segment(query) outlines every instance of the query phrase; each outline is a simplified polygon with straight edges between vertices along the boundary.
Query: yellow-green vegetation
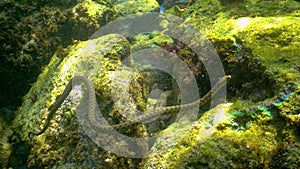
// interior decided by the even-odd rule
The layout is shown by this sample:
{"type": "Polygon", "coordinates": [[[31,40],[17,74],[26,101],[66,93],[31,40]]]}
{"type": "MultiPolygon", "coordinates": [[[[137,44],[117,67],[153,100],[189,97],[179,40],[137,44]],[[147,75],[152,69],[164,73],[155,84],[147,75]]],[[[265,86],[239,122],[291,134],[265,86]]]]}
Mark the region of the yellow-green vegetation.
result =
{"type": "Polygon", "coordinates": [[[113,2],[113,7],[120,16],[124,16],[132,14],[136,14],[148,12],[158,12],[159,10],[159,5],[157,1],[155,0],[128,0],[124,1],[118,2],[113,2]]]}
{"type": "Polygon", "coordinates": [[[278,17],[257,17],[253,18],[249,17],[244,17],[236,19],[229,19],[225,21],[219,22],[217,21],[213,26],[214,29],[206,32],[207,36],[211,38],[222,39],[231,39],[235,45],[241,45],[237,43],[238,38],[242,40],[244,44],[252,50],[254,54],[260,57],[262,63],[271,71],[277,74],[278,80],[282,79],[282,75],[286,78],[284,82],[288,81],[292,81],[299,78],[299,74],[296,73],[299,72],[299,67],[300,63],[299,58],[300,46],[299,42],[300,38],[300,20],[298,17],[290,16],[280,16],[278,17]]]}
{"type": "MultiPolygon", "coordinates": [[[[177,126],[173,124],[159,134],[163,135],[166,131],[168,133],[172,132],[177,133],[175,138],[179,140],[177,143],[171,142],[176,139],[171,139],[158,140],[156,145],[152,148],[153,152],[152,156],[143,162],[143,168],[151,168],[151,166],[163,168],[218,168],[222,167],[227,168],[278,168],[282,167],[295,168],[299,165],[299,159],[300,155],[299,148],[300,144],[296,134],[299,126],[299,118],[298,124],[293,121],[284,120],[284,116],[278,117],[280,111],[273,106],[279,106],[278,101],[266,106],[262,105],[252,107],[256,105],[245,101],[221,105],[207,112],[196,122],[191,126],[186,126],[182,129],[183,126],[177,126]],[[218,113],[223,114],[221,120],[216,122],[215,119],[218,113]]],[[[293,112],[299,112],[299,100],[291,104],[289,103],[289,107],[297,108],[293,112]]],[[[289,99],[293,98],[291,94],[289,99]]]]}
{"type": "Polygon", "coordinates": [[[56,51],[68,46],[72,44],[73,40],[86,40],[97,30],[115,17],[113,9],[106,6],[106,0],[97,0],[97,2],[90,0],[75,1],[71,0],[61,0],[57,1],[47,0],[26,0],[22,1],[16,0],[5,0],[0,2],[0,24],[4,26],[0,26],[1,52],[1,80],[10,79],[10,82],[2,84],[2,94],[0,97],[0,106],[16,108],[21,105],[21,97],[25,95],[30,88],[30,84],[34,82],[44,66],[49,63],[50,59],[56,51]]]}
{"type": "Polygon", "coordinates": [[[9,129],[2,119],[1,117],[0,120],[0,167],[2,168],[6,168],[7,164],[9,160],[9,158],[11,154],[11,144],[9,142],[9,136],[10,138],[13,132],[9,129]]]}
{"type": "Polygon", "coordinates": [[[140,34],[136,35],[131,43],[132,45],[132,49],[131,47],[132,52],[134,52],[140,50],[157,47],[160,47],[162,43],[172,44],[173,43],[173,39],[164,34],[160,33],[153,31],[155,32],[153,32],[146,34],[140,34]]]}
{"type": "Polygon", "coordinates": [[[298,84],[293,91],[291,91],[288,93],[283,95],[281,99],[274,103],[274,105],[278,110],[281,116],[283,116],[289,123],[290,121],[290,125],[300,127],[300,88],[300,84],[298,84]]]}
{"type": "Polygon", "coordinates": [[[0,22],[6,26],[1,28],[2,33],[0,37],[6,40],[2,47],[5,60],[18,66],[30,67],[43,61],[43,64],[47,63],[55,51],[54,49],[59,46],[65,46],[70,45],[73,39],[80,40],[86,39],[100,27],[109,21],[114,17],[114,11],[110,8],[105,6],[105,2],[104,0],[96,2],[89,0],[85,0],[78,3],[71,1],[59,1],[55,2],[49,1],[28,1],[16,2],[13,0],[9,0],[1,3],[1,9],[0,22]]]}
{"type": "Polygon", "coordinates": [[[181,164],[181,162],[185,163],[186,162],[179,160],[184,157],[189,150],[196,144],[204,141],[212,135],[216,129],[217,124],[221,121],[217,117],[228,111],[230,104],[223,104],[205,113],[198,121],[194,123],[190,127],[190,124],[183,121],[180,123],[175,123],[171,124],[168,128],[160,132],[157,136],[158,138],[151,150],[152,152],[150,158],[146,159],[143,163],[142,168],[151,168],[151,166],[155,166],[157,168],[184,168],[184,165],[181,164]]]}
{"type": "Polygon", "coordinates": [[[74,34],[70,35],[69,36],[77,40],[85,40],[89,37],[86,37],[87,35],[90,36],[102,26],[106,24],[110,20],[114,19],[115,15],[115,11],[106,6],[105,2],[99,3],[95,2],[91,0],[84,0],[72,8],[67,11],[68,16],[67,16],[71,23],[69,23],[74,34]],[[84,37],[86,38],[81,38],[84,37]]]}
{"type": "MultiPolygon", "coordinates": [[[[28,138],[28,133],[33,130],[37,131],[42,128],[50,106],[54,103],[56,98],[64,89],[69,80],[75,75],[87,76],[94,83],[99,108],[111,124],[125,122],[122,113],[134,108],[144,110],[147,105],[144,101],[156,80],[162,84],[171,77],[154,72],[141,72],[131,83],[130,91],[133,98],[130,102],[130,107],[123,102],[125,97],[121,94],[124,87],[121,83],[116,86],[111,85],[111,77],[116,76],[131,77],[131,70],[124,70],[119,74],[115,74],[115,70],[120,64],[122,59],[132,53],[145,48],[160,47],[170,52],[175,52],[180,58],[184,59],[199,81],[203,80],[199,77],[205,75],[198,59],[192,51],[175,40],[159,32],[154,32],[139,34],[129,40],[119,35],[108,35],[88,41],[74,41],[73,45],[63,50],[59,50],[53,57],[29,92],[23,99],[23,104],[17,112],[12,127],[15,132],[14,139],[17,143],[31,147],[27,161],[28,167],[87,168],[221,168],[297,168],[300,164],[300,145],[299,140],[300,120],[300,87],[300,59],[299,44],[300,29],[299,15],[300,3],[292,0],[276,0],[272,1],[260,0],[200,0],[185,9],[178,14],[197,27],[210,39],[218,53],[224,65],[226,73],[232,77],[227,87],[228,91],[228,103],[219,105],[213,109],[203,113],[199,119],[191,125],[174,123],[154,135],[170,134],[176,136],[175,139],[167,137],[158,138],[151,149],[152,153],[148,159],[138,159],[122,158],[105,151],[89,139],[80,126],[75,115],[75,110],[78,105],[75,97],[67,99],[58,110],[49,127],[43,134],[37,137],[28,138]],[[111,100],[111,88],[117,96],[115,101],[111,100]],[[92,41],[94,45],[86,48],[92,41]]],[[[103,13],[96,11],[104,5],[96,1],[86,0],[72,6],[73,10],[69,11],[70,23],[90,23],[86,25],[72,24],[71,28],[77,30],[87,29],[91,30],[102,25],[98,22],[103,13]]],[[[120,2],[114,1],[113,5],[119,15],[124,15],[147,11],[155,11],[158,7],[157,2],[151,1],[142,1],[151,4],[150,8],[144,9],[141,4],[132,1],[120,2]]],[[[147,135],[142,124],[121,132],[134,136],[143,136],[147,135]]],[[[174,87],[166,82],[164,87],[174,87]]],[[[28,45],[35,44],[33,39],[28,45]]],[[[10,148],[5,145],[5,151],[10,148]]],[[[5,157],[4,162],[8,163],[5,157]]],[[[6,16],[2,14],[0,18],[6,16]]]]}
{"type": "MultiPolygon", "coordinates": [[[[187,136],[177,136],[185,138],[175,144],[161,143],[153,147],[154,152],[151,157],[143,162],[143,168],[150,168],[154,167],[161,168],[296,168],[300,165],[299,136],[299,115],[300,54],[299,50],[300,24],[299,20],[300,10],[300,3],[292,0],[277,0],[273,1],[255,0],[234,1],[222,0],[200,0],[180,14],[201,30],[214,44],[225,67],[225,72],[233,77],[228,86],[230,106],[225,111],[221,122],[217,124],[216,129],[207,138],[207,133],[203,130],[209,121],[204,114],[195,125],[191,126],[187,136]],[[166,145],[165,152],[154,151],[166,145]]],[[[205,114],[213,113],[214,109],[205,114]]],[[[166,131],[170,131],[169,127],[166,131]]]]}
{"type": "Polygon", "coordinates": [[[284,0],[268,1],[259,0],[261,1],[250,0],[244,1],[232,1],[218,0],[208,1],[204,0],[195,4],[186,10],[183,16],[193,23],[210,39],[217,39],[217,41],[230,39],[237,48],[233,52],[238,53],[241,47],[245,46],[253,51],[253,57],[258,56],[264,66],[275,75],[277,80],[284,83],[291,81],[299,80],[299,69],[300,61],[299,57],[300,50],[300,46],[299,42],[300,38],[300,21],[299,17],[300,13],[300,3],[292,0],[282,1],[284,0]]]}
{"type": "MultiPolygon", "coordinates": [[[[89,139],[79,125],[76,119],[75,112],[78,102],[78,98],[67,99],[58,110],[49,127],[41,136],[29,138],[27,132],[40,130],[43,126],[48,113],[48,108],[54,103],[57,96],[61,94],[69,80],[76,75],[83,75],[88,77],[94,84],[98,97],[98,103],[101,111],[113,117],[112,111],[111,96],[111,82],[112,72],[116,70],[121,63],[121,59],[129,54],[129,44],[127,40],[120,35],[111,34],[93,40],[80,42],[68,48],[69,54],[63,58],[58,57],[59,53],[53,56],[49,65],[44,70],[32,87],[28,94],[23,99],[23,105],[16,113],[16,117],[11,128],[18,129],[17,133],[19,142],[26,142],[31,148],[27,161],[28,167],[38,167],[55,166],[59,167],[74,166],[78,166],[90,168],[96,165],[104,168],[110,165],[103,160],[108,159],[113,159],[117,157],[104,151],[89,139]]],[[[115,166],[124,165],[133,161],[120,158],[113,160],[115,166]],[[117,160],[119,164],[114,161],[117,160]]]]}

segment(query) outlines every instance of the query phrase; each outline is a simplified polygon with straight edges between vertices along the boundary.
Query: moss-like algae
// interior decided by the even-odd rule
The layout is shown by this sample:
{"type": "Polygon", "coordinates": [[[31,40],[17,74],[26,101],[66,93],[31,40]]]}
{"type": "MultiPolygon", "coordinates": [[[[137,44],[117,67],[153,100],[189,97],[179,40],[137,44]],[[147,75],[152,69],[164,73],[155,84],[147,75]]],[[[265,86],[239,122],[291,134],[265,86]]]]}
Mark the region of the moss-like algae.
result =
{"type": "MultiPolygon", "coordinates": [[[[180,126],[176,123],[157,134],[170,133],[177,136],[181,139],[157,140],[152,149],[153,151],[149,158],[142,161],[138,160],[117,157],[100,149],[90,140],[85,137],[74,116],[75,103],[68,99],[61,108],[47,131],[42,136],[28,140],[27,133],[33,129],[39,128],[36,124],[41,124],[43,113],[54,101],[56,97],[62,90],[75,71],[84,75],[90,73],[90,77],[94,82],[98,96],[98,102],[107,113],[111,118],[115,115],[120,116],[119,111],[114,110],[109,106],[111,102],[106,100],[110,94],[105,88],[109,88],[108,82],[101,73],[85,71],[90,69],[86,62],[81,62],[76,66],[70,56],[76,57],[87,42],[80,42],[74,47],[69,49],[70,52],[66,59],[54,57],[31,90],[24,98],[23,105],[18,113],[13,125],[21,139],[33,145],[27,164],[33,167],[39,166],[43,167],[88,168],[96,166],[100,168],[218,168],[296,168],[300,165],[299,138],[299,43],[299,3],[291,0],[277,0],[273,1],[253,0],[238,1],[214,0],[203,0],[197,2],[185,10],[181,15],[201,29],[215,46],[225,66],[226,73],[231,74],[232,78],[228,86],[230,104],[221,105],[204,114],[197,122],[190,126],[180,126]],[[222,120],[216,122],[214,117],[220,112],[224,114],[222,120]]],[[[112,54],[107,58],[103,58],[104,68],[112,71],[120,61],[118,57],[129,54],[129,44],[110,37],[118,42],[112,42],[106,39],[108,43],[101,41],[101,55],[112,54]],[[124,45],[116,45],[113,51],[107,50],[110,45],[119,42],[124,45]]],[[[171,40],[157,33],[152,39],[143,34],[135,37],[138,50],[158,42],[171,40]]],[[[142,88],[136,84],[134,93],[137,97],[136,103],[140,104],[141,109],[145,108],[140,95],[142,88]]],[[[97,59],[93,60],[87,52],[82,61],[91,60],[97,63],[97,59]]],[[[138,135],[143,135],[143,127],[135,129],[141,131],[138,135]]],[[[112,122],[121,121],[124,119],[117,118],[117,120],[108,120],[112,122]]],[[[101,70],[103,69],[93,65],[92,69],[101,70]]]]}
{"type": "Polygon", "coordinates": [[[90,0],[77,1],[69,0],[54,1],[48,0],[26,0],[22,1],[16,0],[4,0],[0,2],[0,16],[1,32],[0,36],[1,42],[1,60],[0,64],[1,70],[0,79],[7,82],[2,84],[2,95],[0,95],[0,106],[16,110],[21,104],[21,97],[25,95],[30,88],[31,83],[35,82],[39,73],[45,65],[49,63],[50,59],[56,51],[72,44],[73,40],[85,40],[97,30],[115,17],[113,8],[105,6],[105,0],[98,0],[97,2],[90,0]]]}
{"type": "Polygon", "coordinates": [[[112,3],[113,7],[120,16],[126,16],[132,14],[139,14],[147,12],[158,12],[159,10],[159,5],[157,1],[155,0],[128,0],[124,1],[116,2],[112,3]]]}
{"type": "MultiPolygon", "coordinates": [[[[297,168],[299,164],[299,124],[299,84],[300,80],[299,61],[299,18],[299,3],[294,1],[243,1],[203,0],[195,3],[180,15],[185,17],[203,32],[212,42],[215,46],[225,67],[226,74],[231,74],[232,78],[228,85],[228,89],[232,104],[224,114],[222,121],[218,124],[215,131],[209,137],[198,139],[204,136],[203,127],[208,122],[203,115],[199,120],[199,127],[192,126],[188,135],[177,144],[168,146],[167,152],[154,154],[143,162],[143,168],[151,168],[152,166],[160,168],[280,168],[297,168]]],[[[165,145],[162,143],[156,147],[165,145]]]]}
{"type": "MultiPolygon", "coordinates": [[[[129,55],[129,44],[126,39],[119,35],[108,35],[103,37],[88,41],[79,42],[68,49],[70,53],[64,58],[59,58],[54,56],[49,64],[29,92],[24,98],[23,105],[16,114],[16,117],[13,123],[13,128],[18,128],[17,135],[19,135],[19,139],[26,142],[32,146],[28,159],[28,167],[36,167],[63,166],[69,164],[83,168],[89,168],[96,165],[104,167],[109,164],[103,161],[112,155],[105,152],[94,144],[91,140],[86,137],[82,129],[80,129],[74,113],[77,103],[68,98],[57,112],[48,129],[41,136],[29,138],[27,134],[33,130],[39,130],[43,125],[44,118],[47,114],[47,110],[63,90],[69,79],[76,75],[83,75],[88,76],[90,80],[94,82],[96,92],[101,94],[99,108],[109,114],[110,86],[111,80],[110,75],[119,65],[122,57],[129,55]],[[96,45],[93,51],[89,46],[91,42],[96,45]],[[85,47],[91,50],[84,50],[85,47]]],[[[113,164],[117,166],[123,164],[132,161],[118,158],[119,164],[113,164]]]]}
{"type": "Polygon", "coordinates": [[[11,147],[12,147],[10,143],[9,142],[9,136],[10,138],[13,133],[12,130],[8,128],[7,124],[0,118],[0,167],[5,169],[7,166],[9,159],[10,156],[12,152],[11,147]]]}

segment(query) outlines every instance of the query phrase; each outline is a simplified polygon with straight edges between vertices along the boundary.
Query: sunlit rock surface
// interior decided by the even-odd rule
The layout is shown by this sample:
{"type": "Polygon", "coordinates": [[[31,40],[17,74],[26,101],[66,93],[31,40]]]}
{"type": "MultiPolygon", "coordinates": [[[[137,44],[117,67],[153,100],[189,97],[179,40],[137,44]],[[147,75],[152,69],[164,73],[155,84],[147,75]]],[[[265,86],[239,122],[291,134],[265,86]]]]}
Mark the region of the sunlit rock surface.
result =
{"type": "Polygon", "coordinates": [[[28,137],[28,133],[32,131],[39,131],[44,124],[48,113],[47,109],[54,103],[57,96],[61,94],[69,80],[76,75],[85,75],[93,82],[97,92],[100,94],[103,100],[98,102],[100,108],[105,109],[109,107],[108,98],[110,94],[109,88],[111,72],[115,70],[119,65],[122,57],[128,56],[129,50],[129,44],[127,40],[120,35],[112,34],[88,41],[79,42],[68,48],[69,54],[62,58],[57,55],[54,55],[49,65],[44,70],[27,95],[23,99],[23,105],[16,113],[16,117],[13,123],[13,128],[17,129],[16,134],[20,142],[25,142],[31,147],[27,161],[29,167],[43,167],[50,166],[65,167],[69,166],[84,167],[90,168],[99,165],[103,167],[107,164],[103,161],[107,158],[110,158],[110,155],[97,146],[87,137],[79,126],[75,114],[76,107],[79,104],[75,102],[81,99],[76,99],[76,95],[66,100],[61,106],[52,120],[50,126],[42,135],[38,136],[28,137]],[[89,46],[92,41],[93,45],[89,46]]]}
{"type": "Polygon", "coordinates": [[[157,1],[155,0],[122,0],[120,1],[116,1],[112,3],[113,8],[114,8],[119,16],[124,16],[132,14],[139,14],[147,12],[158,12],[159,10],[159,5],[157,1]]]}
{"type": "MultiPolygon", "coordinates": [[[[74,74],[75,70],[82,73],[90,73],[96,89],[99,107],[110,110],[111,102],[103,102],[110,94],[107,83],[102,83],[121,61],[123,57],[128,55],[132,52],[149,47],[161,47],[167,50],[174,51],[179,55],[186,57],[194,55],[185,48],[177,44],[166,35],[153,32],[149,34],[140,34],[129,40],[119,35],[110,35],[94,39],[97,43],[100,52],[98,56],[102,58],[100,68],[94,67],[107,73],[102,79],[100,74],[89,72],[89,67],[84,67],[83,61],[92,60],[94,55],[80,52],[89,41],[79,42],[66,49],[66,55],[55,54],[27,95],[23,99],[23,104],[17,112],[11,128],[15,133],[11,140],[19,145],[15,150],[23,151],[29,167],[73,168],[223,168],[297,168],[300,164],[300,145],[299,140],[300,114],[300,46],[299,42],[300,30],[299,13],[300,3],[292,0],[254,1],[200,0],[174,14],[184,18],[201,30],[211,40],[221,59],[225,68],[225,72],[232,77],[227,86],[227,102],[207,111],[207,106],[201,109],[198,120],[191,125],[182,126],[175,123],[155,134],[160,135],[167,133],[177,136],[177,139],[156,139],[151,148],[152,153],[147,159],[134,159],[118,157],[105,151],[93,143],[84,133],[76,119],[75,112],[76,103],[69,99],[61,106],[45,133],[36,137],[28,138],[28,132],[38,130],[43,126],[47,114],[47,110],[63,90],[68,81],[74,74]]],[[[200,77],[205,75],[194,60],[185,62],[195,69],[195,76],[200,77]]],[[[141,95],[142,87],[137,85],[134,90],[141,108],[145,106],[141,101],[141,95]]],[[[143,135],[143,126],[137,128],[134,134],[143,135]]],[[[10,163],[16,162],[14,153],[11,157],[10,163]]],[[[119,113],[113,110],[113,114],[119,113]]]]}
{"type": "MultiPolygon", "coordinates": [[[[207,123],[206,117],[202,116],[197,123],[200,127],[191,126],[189,135],[175,145],[155,145],[159,146],[168,146],[167,151],[162,153],[154,151],[153,156],[143,162],[143,168],[256,168],[296,168],[300,165],[299,132],[300,109],[299,104],[300,66],[299,39],[300,31],[299,12],[300,2],[290,1],[209,1],[203,0],[196,3],[179,14],[200,29],[214,44],[225,67],[225,72],[233,77],[227,86],[228,92],[228,100],[231,104],[227,107],[222,119],[210,136],[205,138],[206,134],[202,129],[207,123]]],[[[205,114],[212,114],[219,109],[213,109],[205,114]]]]}

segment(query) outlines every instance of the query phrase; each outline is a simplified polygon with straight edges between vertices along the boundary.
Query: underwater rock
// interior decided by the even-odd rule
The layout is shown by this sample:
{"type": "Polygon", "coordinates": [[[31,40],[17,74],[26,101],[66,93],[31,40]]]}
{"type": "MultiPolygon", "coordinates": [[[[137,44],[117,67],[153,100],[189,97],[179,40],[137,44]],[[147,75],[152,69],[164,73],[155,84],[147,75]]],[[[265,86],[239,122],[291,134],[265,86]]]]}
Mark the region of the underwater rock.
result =
{"type": "MultiPolygon", "coordinates": [[[[153,152],[150,157],[142,162],[142,168],[292,168],[296,168],[300,165],[299,134],[299,89],[300,79],[299,60],[300,56],[298,39],[300,34],[299,10],[300,4],[294,1],[231,1],[201,0],[186,9],[181,16],[185,17],[205,34],[214,45],[224,65],[226,74],[230,74],[232,78],[227,85],[229,102],[221,120],[210,135],[204,139],[200,139],[203,135],[203,127],[212,120],[206,119],[207,115],[215,111],[221,112],[215,108],[205,113],[200,119],[187,129],[186,133],[179,131],[180,127],[173,127],[177,136],[184,138],[177,143],[157,141],[153,148],[153,152]],[[154,151],[163,147],[165,151],[154,151]],[[286,10],[281,10],[283,5],[286,10]]],[[[172,133],[171,126],[161,133],[167,132],[172,133]]]]}
{"type": "Polygon", "coordinates": [[[0,95],[0,107],[9,108],[15,111],[21,104],[22,98],[30,88],[31,84],[35,81],[41,70],[49,61],[56,50],[60,50],[69,45],[74,41],[79,40],[86,40],[92,34],[102,26],[114,18],[114,13],[113,9],[105,5],[105,0],[98,0],[97,2],[90,0],[77,1],[69,0],[55,1],[45,0],[41,1],[37,0],[27,1],[6,0],[0,2],[0,10],[2,11],[0,15],[0,28],[1,50],[0,75],[2,95],[0,95]]]}
{"type": "Polygon", "coordinates": [[[123,1],[118,1],[114,3],[113,4],[113,8],[115,9],[119,16],[126,16],[131,14],[135,14],[149,12],[158,12],[160,7],[159,6],[158,2],[155,0],[121,0],[123,1]]]}
{"type": "MultiPolygon", "coordinates": [[[[195,122],[191,124],[183,122],[177,123],[173,123],[164,130],[157,134],[158,138],[152,148],[151,147],[152,154],[150,154],[149,158],[145,159],[142,163],[143,164],[141,168],[151,168],[151,166],[155,166],[155,168],[183,168],[188,166],[180,165],[177,164],[181,163],[180,159],[185,157],[188,152],[195,144],[199,143],[204,142],[217,132],[216,128],[221,121],[224,113],[226,113],[231,104],[221,104],[213,109],[204,113],[200,119],[195,122]]],[[[195,154],[195,158],[196,158],[198,154],[195,154]]]]}
{"type": "Polygon", "coordinates": [[[13,131],[8,128],[8,127],[0,117],[0,167],[2,168],[6,168],[9,160],[9,158],[11,154],[11,143],[9,143],[9,137],[11,137],[13,131]]]}
{"type": "MultiPolygon", "coordinates": [[[[95,52],[85,47],[89,41],[78,42],[69,48],[65,57],[53,56],[51,61],[29,92],[23,99],[23,104],[17,112],[12,127],[16,133],[14,137],[19,143],[25,143],[31,147],[27,162],[28,167],[77,168],[181,168],[288,168],[292,169],[300,166],[299,133],[299,88],[300,76],[299,61],[300,55],[299,48],[299,3],[291,0],[259,1],[237,1],[201,0],[187,8],[182,14],[188,21],[200,29],[210,39],[224,64],[225,72],[232,77],[227,86],[228,92],[227,103],[221,104],[208,111],[206,106],[200,110],[199,119],[192,124],[183,125],[175,122],[154,135],[161,135],[168,134],[176,138],[161,137],[154,141],[148,158],[138,159],[119,157],[98,147],[85,133],[75,116],[75,110],[78,105],[76,93],[65,101],[58,110],[47,129],[43,134],[29,138],[28,133],[32,131],[38,131],[44,126],[49,108],[64,89],[69,80],[75,75],[86,75],[94,82],[99,108],[107,116],[107,120],[113,124],[125,121],[120,112],[112,106],[111,93],[110,88],[115,87],[120,101],[115,104],[125,111],[129,110],[134,104],[142,110],[147,106],[143,101],[143,89],[149,91],[150,85],[145,88],[135,82],[149,76],[159,76],[155,72],[151,74],[142,74],[133,81],[132,95],[136,97],[130,106],[123,104],[121,93],[123,86],[112,86],[110,77],[115,76],[114,72],[123,58],[129,55],[130,51],[137,51],[150,47],[160,47],[188,59],[193,58],[193,53],[184,46],[165,35],[154,32],[136,35],[131,42],[119,35],[107,35],[90,41],[96,43],[95,47],[99,52],[95,52]]],[[[124,131],[132,136],[147,136],[144,125],[139,125],[124,131]]],[[[191,67],[195,67],[194,75],[199,79],[206,74],[198,67],[197,61],[192,60],[185,63],[191,67]]],[[[122,76],[130,76],[130,71],[124,70],[122,76]]],[[[166,75],[158,78],[165,79],[166,75]]]]}
{"type": "Polygon", "coordinates": [[[67,164],[72,164],[76,166],[87,167],[102,166],[103,169],[107,164],[103,161],[108,158],[112,158],[122,163],[130,162],[131,160],[121,159],[104,151],[93,142],[84,132],[80,127],[75,115],[75,110],[78,104],[78,92],[67,98],[57,111],[45,132],[38,136],[27,137],[29,132],[37,132],[44,126],[49,107],[54,103],[57,96],[61,94],[70,78],[76,75],[86,75],[94,84],[97,95],[101,95],[101,101],[98,100],[99,108],[110,115],[111,106],[110,87],[112,72],[121,64],[121,59],[129,54],[129,44],[127,40],[120,35],[112,34],[91,40],[79,42],[68,48],[69,54],[63,58],[54,55],[49,65],[44,70],[32,87],[28,94],[23,99],[23,104],[16,113],[16,117],[12,125],[14,129],[18,129],[16,135],[17,142],[24,142],[31,147],[27,162],[28,167],[55,167],[64,166],[67,164]]]}
{"type": "Polygon", "coordinates": [[[164,0],[162,4],[162,6],[163,6],[167,9],[168,9],[175,5],[189,5],[191,2],[191,0],[164,0]]]}
{"type": "Polygon", "coordinates": [[[134,36],[132,41],[131,44],[131,49],[133,52],[149,48],[159,47],[164,43],[170,44],[173,43],[173,39],[170,37],[164,34],[156,32],[152,32],[147,34],[141,34],[143,33],[134,36]]]}

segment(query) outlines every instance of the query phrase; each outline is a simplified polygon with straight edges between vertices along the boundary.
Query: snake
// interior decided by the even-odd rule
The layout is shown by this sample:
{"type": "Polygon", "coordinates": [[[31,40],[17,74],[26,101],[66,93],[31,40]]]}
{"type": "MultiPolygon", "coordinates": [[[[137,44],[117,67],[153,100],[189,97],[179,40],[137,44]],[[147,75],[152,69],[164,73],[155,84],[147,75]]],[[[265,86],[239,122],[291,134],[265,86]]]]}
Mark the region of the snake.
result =
{"type": "MultiPolygon", "coordinates": [[[[231,77],[230,75],[226,75],[221,78],[218,81],[204,96],[197,100],[189,103],[177,105],[162,107],[157,107],[153,109],[147,111],[142,115],[137,116],[135,120],[112,125],[109,126],[116,129],[127,127],[137,123],[156,116],[161,115],[175,114],[182,110],[187,110],[192,108],[197,105],[200,107],[210,100],[228,81],[231,77]]],[[[92,82],[87,78],[83,76],[74,76],[69,82],[61,95],[57,97],[56,101],[48,109],[49,113],[46,119],[45,125],[43,127],[40,131],[36,132],[33,131],[29,132],[28,136],[35,135],[37,136],[43,134],[47,129],[55,113],[64,101],[68,96],[74,86],[84,83],[87,89],[89,101],[88,112],[88,118],[92,124],[96,124],[97,122],[93,113],[95,112],[97,104],[96,99],[94,88],[92,82]]]]}

